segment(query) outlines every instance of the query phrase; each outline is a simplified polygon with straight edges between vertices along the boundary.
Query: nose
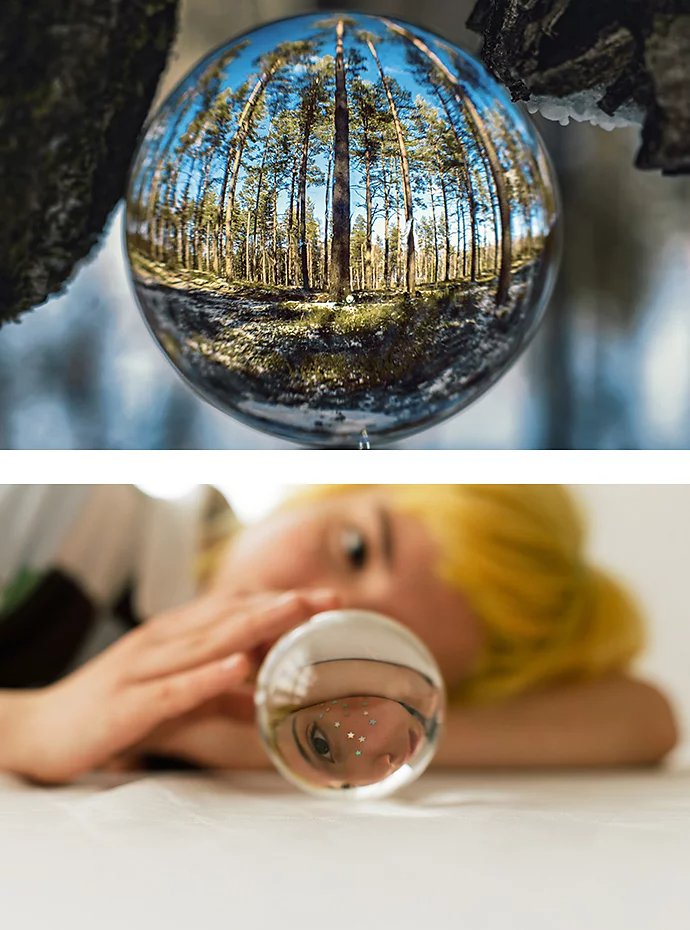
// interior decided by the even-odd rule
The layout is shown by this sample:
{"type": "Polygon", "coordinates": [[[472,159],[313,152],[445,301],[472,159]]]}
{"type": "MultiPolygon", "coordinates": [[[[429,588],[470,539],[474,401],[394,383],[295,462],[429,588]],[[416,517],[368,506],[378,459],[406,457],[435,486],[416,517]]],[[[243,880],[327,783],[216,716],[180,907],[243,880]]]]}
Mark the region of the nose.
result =
{"type": "Polygon", "coordinates": [[[376,780],[382,780],[399,768],[402,761],[402,756],[398,757],[398,755],[389,752],[385,752],[378,756],[375,763],[374,770],[376,780]]]}

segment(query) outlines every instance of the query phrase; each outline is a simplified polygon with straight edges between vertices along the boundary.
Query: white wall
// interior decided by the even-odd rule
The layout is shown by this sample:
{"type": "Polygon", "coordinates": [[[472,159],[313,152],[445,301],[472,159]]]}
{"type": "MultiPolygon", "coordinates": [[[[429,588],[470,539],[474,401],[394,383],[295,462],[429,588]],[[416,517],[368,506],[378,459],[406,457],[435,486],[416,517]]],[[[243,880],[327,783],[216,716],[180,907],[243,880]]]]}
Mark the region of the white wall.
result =
{"type": "MultiPolygon", "coordinates": [[[[690,485],[589,485],[576,487],[576,492],[585,503],[590,518],[590,551],[597,562],[613,570],[633,588],[645,607],[649,625],[650,647],[639,668],[650,678],[666,688],[676,703],[686,734],[690,733],[690,612],[689,605],[690,561],[690,485]]],[[[683,748],[683,755],[690,751],[688,746],[683,748]]]]}

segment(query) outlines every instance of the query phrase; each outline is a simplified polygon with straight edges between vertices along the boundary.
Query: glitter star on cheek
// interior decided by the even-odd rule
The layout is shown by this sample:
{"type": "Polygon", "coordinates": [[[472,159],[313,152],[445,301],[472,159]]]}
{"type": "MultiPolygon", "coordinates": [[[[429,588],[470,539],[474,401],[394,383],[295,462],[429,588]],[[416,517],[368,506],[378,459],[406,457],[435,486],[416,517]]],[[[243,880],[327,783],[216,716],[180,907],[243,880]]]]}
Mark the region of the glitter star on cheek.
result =
{"type": "Polygon", "coordinates": [[[361,743],[365,741],[366,739],[366,737],[362,736],[360,736],[358,741],[361,743]]]}
{"type": "Polygon", "coordinates": [[[334,724],[334,726],[337,728],[339,728],[341,724],[339,723],[341,722],[337,721],[334,724]]]}
{"type": "Polygon", "coordinates": [[[361,751],[359,750],[357,750],[355,754],[357,756],[361,756],[361,751]]]}
{"type": "Polygon", "coordinates": [[[372,719],[369,720],[369,724],[373,726],[374,725],[376,725],[376,720],[372,718],[372,719]]]}
{"type": "Polygon", "coordinates": [[[352,732],[350,732],[347,734],[347,738],[350,739],[354,739],[354,733],[352,732]]]}

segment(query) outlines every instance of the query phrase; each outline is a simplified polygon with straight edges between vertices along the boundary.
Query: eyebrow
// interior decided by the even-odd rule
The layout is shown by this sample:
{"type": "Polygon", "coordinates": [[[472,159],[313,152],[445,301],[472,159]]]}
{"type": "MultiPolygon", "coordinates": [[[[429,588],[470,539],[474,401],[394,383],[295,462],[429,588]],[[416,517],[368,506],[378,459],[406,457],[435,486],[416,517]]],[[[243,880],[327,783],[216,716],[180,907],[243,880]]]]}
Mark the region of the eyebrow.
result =
{"type": "Polygon", "coordinates": [[[388,511],[382,507],[379,511],[379,516],[382,550],[386,562],[389,567],[393,567],[393,538],[390,515],[388,511]]]}

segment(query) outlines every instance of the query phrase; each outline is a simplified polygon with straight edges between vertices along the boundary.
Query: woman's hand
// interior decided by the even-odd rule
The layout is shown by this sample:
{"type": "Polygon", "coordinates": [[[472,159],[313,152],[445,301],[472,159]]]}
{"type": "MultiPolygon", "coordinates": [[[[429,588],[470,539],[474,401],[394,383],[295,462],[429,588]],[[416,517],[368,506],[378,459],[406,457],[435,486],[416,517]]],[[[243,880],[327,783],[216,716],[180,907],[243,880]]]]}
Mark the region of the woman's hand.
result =
{"type": "Polygon", "coordinates": [[[179,718],[240,686],[252,670],[252,656],[264,651],[267,645],[317,612],[337,607],[337,597],[327,592],[308,591],[256,597],[229,607],[227,599],[214,592],[154,619],[130,633],[84,667],[51,687],[23,694],[7,729],[12,748],[8,756],[11,770],[40,782],[53,783],[66,782],[104,763],[143,740],[163,723],[179,718]]]}

